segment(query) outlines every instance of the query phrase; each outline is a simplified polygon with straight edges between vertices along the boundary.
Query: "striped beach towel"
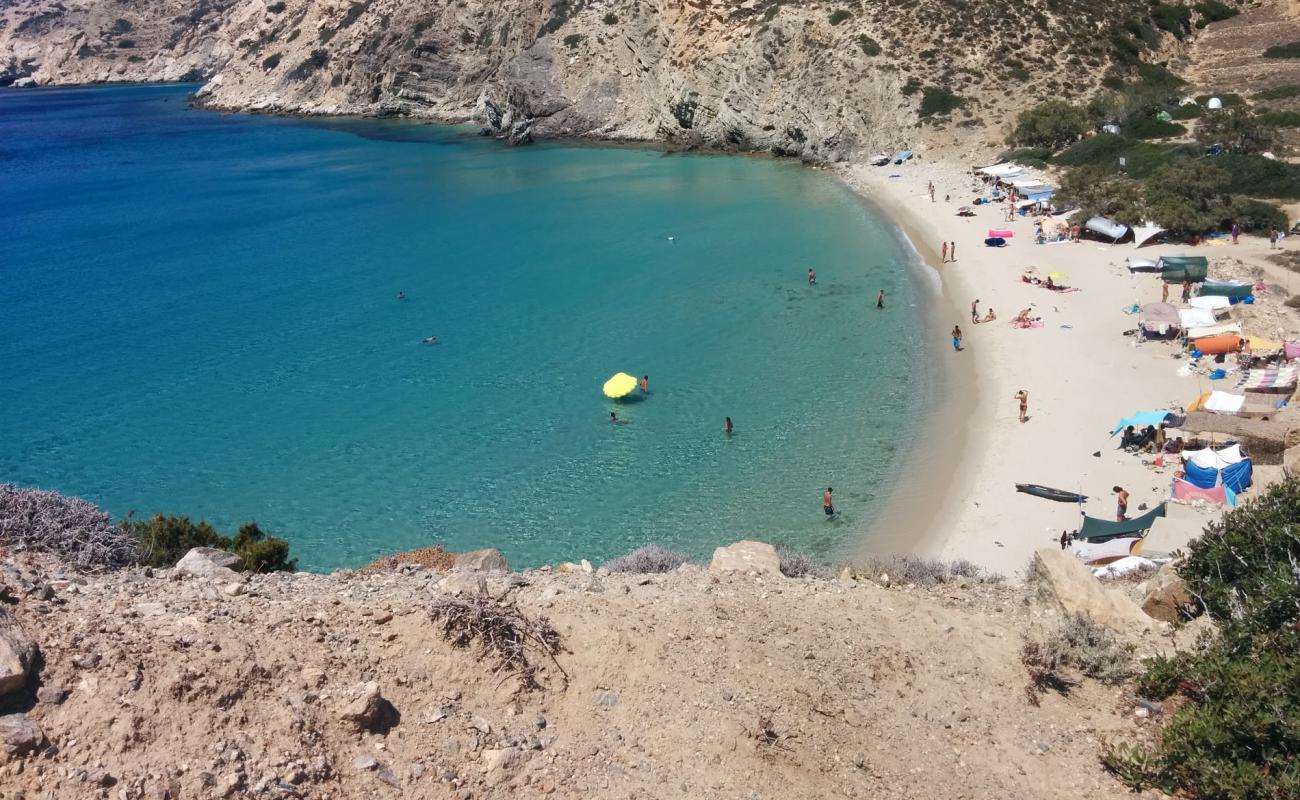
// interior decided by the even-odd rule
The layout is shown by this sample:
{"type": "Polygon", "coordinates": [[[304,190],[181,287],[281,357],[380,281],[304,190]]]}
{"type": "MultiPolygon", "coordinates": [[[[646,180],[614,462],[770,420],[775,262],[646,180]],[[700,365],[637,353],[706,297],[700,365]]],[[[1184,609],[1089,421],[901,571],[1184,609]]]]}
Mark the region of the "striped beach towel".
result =
{"type": "Polygon", "coordinates": [[[1253,369],[1247,372],[1238,388],[1247,390],[1287,389],[1295,387],[1300,376],[1300,367],[1294,366],[1288,366],[1277,368],[1253,369]]]}

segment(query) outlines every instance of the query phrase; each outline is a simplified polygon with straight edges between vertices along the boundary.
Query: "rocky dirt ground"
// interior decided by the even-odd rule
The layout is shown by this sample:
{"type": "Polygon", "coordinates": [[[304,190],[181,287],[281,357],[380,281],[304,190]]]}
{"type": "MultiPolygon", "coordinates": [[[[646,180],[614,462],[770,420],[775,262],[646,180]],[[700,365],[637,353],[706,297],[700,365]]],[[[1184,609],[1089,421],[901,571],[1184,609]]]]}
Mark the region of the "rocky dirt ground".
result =
{"type": "MultiPolygon", "coordinates": [[[[607,574],[602,571],[438,572],[407,563],[390,572],[197,577],[174,570],[133,569],[95,576],[68,573],[50,561],[11,556],[0,562],[7,609],[44,654],[25,689],[5,699],[0,730],[0,798],[506,798],[1104,798],[1133,796],[1104,772],[1096,759],[1099,740],[1149,723],[1123,690],[1085,682],[1068,696],[1045,694],[1037,707],[1029,703],[1020,652],[1025,632],[1054,620],[1060,607],[1016,585],[960,581],[925,588],[851,576],[790,579],[770,571],[722,572],[691,566],[662,575],[607,574]],[[447,642],[429,610],[438,600],[480,589],[530,615],[547,617],[563,639],[556,661],[534,652],[541,689],[521,693],[518,678],[447,642]]],[[[1141,653],[1168,645],[1154,627],[1132,639],[1141,653]]]]}

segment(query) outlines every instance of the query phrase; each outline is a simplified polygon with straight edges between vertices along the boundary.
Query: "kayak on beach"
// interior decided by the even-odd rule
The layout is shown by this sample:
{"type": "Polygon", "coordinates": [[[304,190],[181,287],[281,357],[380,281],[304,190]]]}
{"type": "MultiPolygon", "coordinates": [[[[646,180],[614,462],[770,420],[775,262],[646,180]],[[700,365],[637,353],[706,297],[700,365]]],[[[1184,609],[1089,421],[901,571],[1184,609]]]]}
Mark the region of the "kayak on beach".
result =
{"type": "Polygon", "coordinates": [[[1086,496],[1080,494],[1038,485],[1015,483],[1017,491],[1029,494],[1038,497],[1059,502],[1081,503],[1087,500],[1086,496]]]}

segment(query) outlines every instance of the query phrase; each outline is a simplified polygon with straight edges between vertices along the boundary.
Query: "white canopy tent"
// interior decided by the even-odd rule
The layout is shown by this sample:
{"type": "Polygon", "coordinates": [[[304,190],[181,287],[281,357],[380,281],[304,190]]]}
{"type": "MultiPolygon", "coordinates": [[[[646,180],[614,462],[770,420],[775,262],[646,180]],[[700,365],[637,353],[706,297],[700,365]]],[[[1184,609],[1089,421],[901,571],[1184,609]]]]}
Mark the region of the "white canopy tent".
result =
{"type": "Polygon", "coordinates": [[[1144,223],[1143,225],[1134,227],[1134,248],[1142,246],[1160,234],[1165,232],[1166,229],[1151,223],[1144,223]]]}
{"type": "Polygon", "coordinates": [[[1095,216],[1087,220],[1085,227],[1089,230],[1112,239],[1116,241],[1125,236],[1129,230],[1128,226],[1122,224],[1099,216],[1095,216]]]}

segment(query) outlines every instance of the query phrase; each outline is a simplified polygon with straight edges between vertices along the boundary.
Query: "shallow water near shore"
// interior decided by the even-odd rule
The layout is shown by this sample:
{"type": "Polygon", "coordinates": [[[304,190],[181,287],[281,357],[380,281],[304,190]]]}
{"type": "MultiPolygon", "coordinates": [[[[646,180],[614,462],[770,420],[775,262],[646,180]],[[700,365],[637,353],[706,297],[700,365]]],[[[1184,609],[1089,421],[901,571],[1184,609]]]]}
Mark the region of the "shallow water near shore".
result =
{"type": "Polygon", "coordinates": [[[921,287],[895,230],[830,175],[776,161],[552,144],[510,150],[447,127],[375,120],[300,120],[214,114],[186,109],[187,86],[0,91],[0,199],[8,215],[0,242],[0,367],[7,414],[0,428],[0,479],[85,496],[116,514],[163,512],[206,518],[226,531],[251,518],[290,541],[304,569],[357,566],[381,554],[442,542],[453,551],[498,546],[518,567],[585,557],[597,562],[651,541],[704,556],[716,545],[745,537],[783,543],[830,560],[854,547],[888,498],[926,388],[921,287]],[[601,396],[602,381],[619,370],[650,376],[650,396],[616,403],[601,396]],[[839,517],[824,518],[819,493],[835,486],[839,517]],[[887,310],[872,308],[879,288],[886,290],[887,310]],[[630,424],[610,425],[610,410],[630,424]]]}

